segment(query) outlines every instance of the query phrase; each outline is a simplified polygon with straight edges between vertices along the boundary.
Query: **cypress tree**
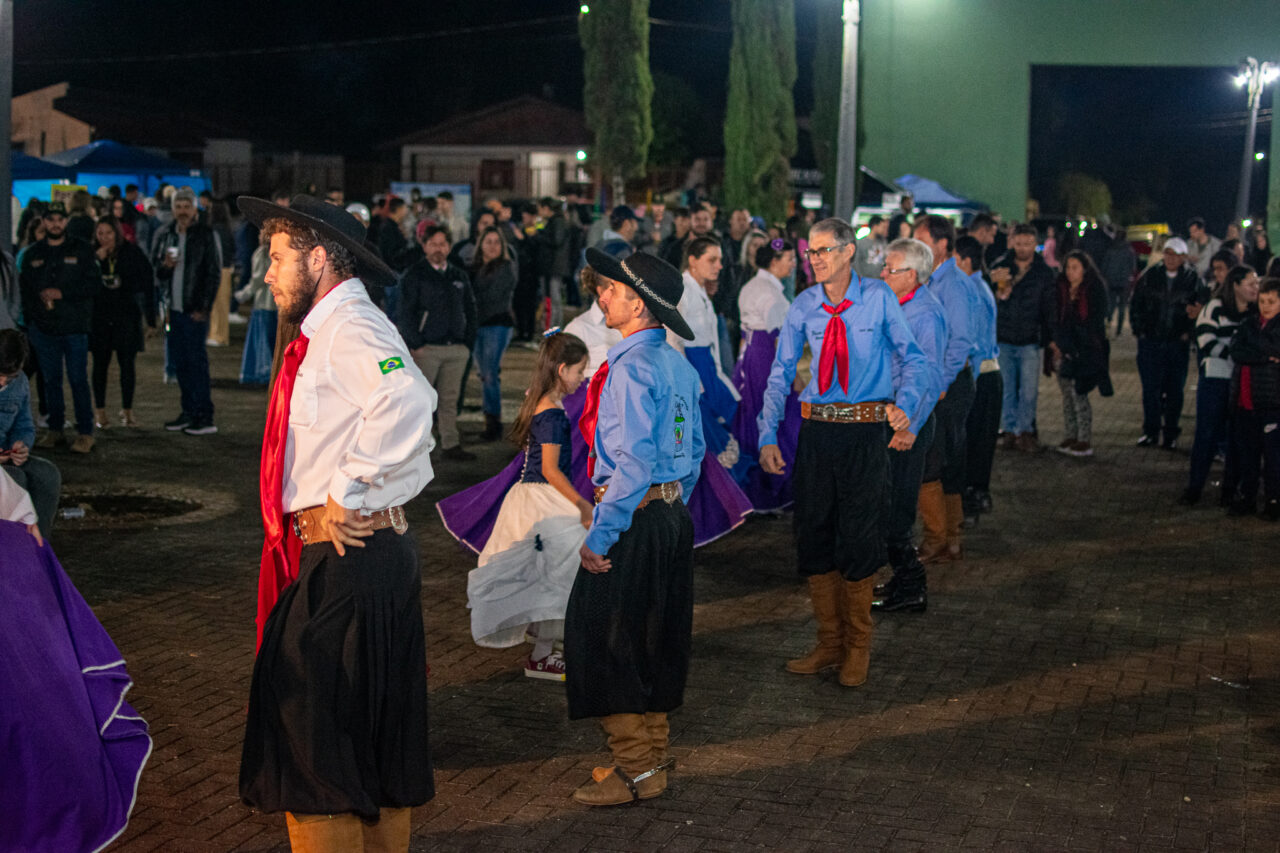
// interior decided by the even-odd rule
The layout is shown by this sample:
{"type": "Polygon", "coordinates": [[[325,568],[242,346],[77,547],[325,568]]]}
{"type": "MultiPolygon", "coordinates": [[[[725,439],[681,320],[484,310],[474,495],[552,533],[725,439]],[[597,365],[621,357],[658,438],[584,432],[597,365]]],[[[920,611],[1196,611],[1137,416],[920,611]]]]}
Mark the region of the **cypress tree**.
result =
{"type": "Polygon", "coordinates": [[[579,15],[579,34],[584,56],[584,101],[586,123],[596,136],[592,155],[595,167],[619,188],[624,177],[644,177],[649,147],[653,137],[651,114],[653,84],[649,67],[648,0],[591,0],[588,12],[579,15]]]}
{"type": "Polygon", "coordinates": [[[794,0],[731,0],[733,38],[730,59],[729,86],[724,133],[725,149],[725,197],[729,207],[746,207],[770,220],[781,219],[785,214],[790,182],[790,159],[796,151],[796,129],[792,91],[796,78],[794,0]]]}

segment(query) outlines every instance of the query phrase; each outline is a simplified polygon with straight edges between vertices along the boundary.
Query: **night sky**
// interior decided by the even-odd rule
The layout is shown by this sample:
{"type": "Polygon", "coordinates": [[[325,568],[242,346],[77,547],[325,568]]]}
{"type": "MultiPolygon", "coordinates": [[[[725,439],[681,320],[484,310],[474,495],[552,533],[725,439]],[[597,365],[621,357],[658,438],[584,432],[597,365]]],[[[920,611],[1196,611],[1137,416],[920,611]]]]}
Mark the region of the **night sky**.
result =
{"type": "MultiPolygon", "coordinates": [[[[64,80],[87,87],[140,93],[171,104],[178,97],[256,138],[315,152],[341,152],[360,160],[387,156],[376,145],[449,116],[523,94],[546,94],[569,106],[581,107],[582,65],[575,20],[580,3],[557,0],[349,3],[244,2],[180,3],[136,0],[15,0],[15,94],[64,80]]],[[[1057,179],[1064,171],[1083,170],[1107,181],[1122,219],[1143,214],[1181,229],[1189,215],[1204,215],[1218,232],[1233,211],[1244,132],[1245,96],[1229,81],[1233,69],[1037,67],[1032,70],[1030,190],[1046,213],[1055,212],[1057,179]]],[[[718,156],[726,91],[730,37],[729,0],[651,0],[651,67],[687,83],[703,104],[688,130],[695,153],[718,156]]],[[[813,104],[810,71],[817,7],[834,0],[797,0],[797,114],[808,115],[813,104]]],[[[1257,209],[1264,199],[1268,163],[1257,165],[1253,185],[1257,209]]],[[[1260,123],[1258,149],[1267,150],[1270,124],[1260,123]]],[[[809,165],[809,151],[796,158],[809,165]]]]}

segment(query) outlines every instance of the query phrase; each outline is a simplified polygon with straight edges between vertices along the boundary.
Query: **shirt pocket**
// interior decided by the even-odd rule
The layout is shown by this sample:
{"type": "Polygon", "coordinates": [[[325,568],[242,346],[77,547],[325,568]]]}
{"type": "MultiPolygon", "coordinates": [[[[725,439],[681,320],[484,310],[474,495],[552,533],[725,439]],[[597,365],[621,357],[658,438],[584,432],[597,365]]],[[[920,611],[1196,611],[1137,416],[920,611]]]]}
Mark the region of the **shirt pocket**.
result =
{"type": "Polygon", "coordinates": [[[319,371],[312,369],[299,369],[291,397],[289,415],[289,424],[301,427],[312,427],[318,419],[318,393],[322,378],[319,371]]]}

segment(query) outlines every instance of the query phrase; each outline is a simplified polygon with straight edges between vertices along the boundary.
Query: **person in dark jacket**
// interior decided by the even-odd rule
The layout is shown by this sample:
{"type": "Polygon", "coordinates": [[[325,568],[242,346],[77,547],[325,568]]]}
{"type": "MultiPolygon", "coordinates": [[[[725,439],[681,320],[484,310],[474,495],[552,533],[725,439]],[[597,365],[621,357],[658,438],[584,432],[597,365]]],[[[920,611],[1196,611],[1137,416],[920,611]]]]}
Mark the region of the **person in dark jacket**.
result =
{"type": "Polygon", "coordinates": [[[447,262],[450,244],[447,230],[442,226],[427,226],[423,234],[424,257],[405,270],[401,283],[401,304],[397,325],[415,361],[437,394],[437,412],[443,458],[460,461],[474,460],[475,456],[461,447],[457,423],[457,409],[463,375],[476,337],[476,302],[467,272],[447,262]]]}
{"type": "Polygon", "coordinates": [[[539,243],[538,270],[543,290],[544,320],[543,331],[561,324],[565,283],[572,275],[569,226],[561,210],[561,203],[553,197],[544,197],[538,201],[538,215],[543,221],[543,225],[534,238],[539,243]]]}
{"type": "Polygon", "coordinates": [[[78,190],[72,194],[70,202],[66,227],[67,236],[87,244],[92,244],[94,237],[94,227],[95,220],[92,214],[93,198],[87,190],[78,190]]]}
{"type": "Polygon", "coordinates": [[[1094,388],[1100,388],[1104,397],[1112,394],[1108,368],[1109,344],[1107,337],[1107,289],[1093,261],[1084,251],[1076,250],[1066,255],[1055,288],[1055,308],[1051,324],[1051,367],[1057,375],[1063,398],[1064,438],[1057,451],[1076,457],[1092,456],[1092,411],[1088,396],[1094,388]]]}
{"type": "Polygon", "coordinates": [[[1130,288],[1132,284],[1137,262],[1136,254],[1123,229],[1117,229],[1112,241],[1105,251],[1099,270],[1109,295],[1107,314],[1107,323],[1116,316],[1115,335],[1119,336],[1124,323],[1130,288]]]}
{"type": "Polygon", "coordinates": [[[1208,297],[1202,295],[1203,286],[1195,268],[1186,263],[1188,249],[1184,240],[1174,237],[1165,244],[1162,264],[1150,268],[1135,284],[1130,306],[1130,323],[1138,342],[1137,363],[1142,386],[1143,428],[1137,446],[1152,447],[1158,444],[1169,450],[1176,449],[1189,359],[1190,340],[1200,306],[1208,297]]]}
{"type": "Polygon", "coordinates": [[[540,244],[534,237],[536,229],[537,206],[528,202],[523,202],[516,209],[519,215],[519,221],[512,220],[510,230],[516,255],[517,275],[517,284],[513,302],[515,320],[516,340],[523,342],[532,342],[537,320],[540,285],[539,266],[540,244]]]}
{"type": "Polygon", "coordinates": [[[65,406],[62,388],[64,362],[72,392],[77,434],[71,450],[87,454],[94,446],[92,410],[88,372],[88,343],[94,298],[103,283],[91,246],[66,234],[66,212],[63,203],[53,201],[44,213],[45,237],[23,253],[19,277],[26,330],[39,362],[48,409],[48,432],[36,443],[38,448],[51,449],[64,443],[65,406]]]}
{"type": "Polygon", "coordinates": [[[156,328],[156,306],[154,292],[154,271],[142,250],[125,239],[121,225],[115,218],[107,216],[98,221],[96,228],[96,255],[102,274],[103,286],[95,298],[89,344],[93,357],[93,388],[96,426],[104,430],[108,425],[105,404],[108,369],[114,353],[119,366],[122,410],[120,416],[123,426],[138,426],[133,413],[133,399],[136,382],[135,359],[144,348],[143,318],[151,331],[156,328]]]}
{"type": "Polygon", "coordinates": [[[189,188],[176,191],[171,202],[174,220],[159,230],[155,236],[153,263],[159,287],[168,297],[168,347],[181,393],[181,413],[165,425],[165,429],[195,435],[216,434],[206,342],[208,337],[210,313],[220,285],[222,261],[217,239],[210,228],[197,220],[195,195],[189,188]]]}
{"type": "Polygon", "coordinates": [[[515,268],[508,248],[499,228],[489,227],[479,235],[471,272],[479,325],[472,357],[479,370],[483,391],[482,407],[486,424],[483,441],[499,440],[503,434],[500,379],[502,358],[511,340],[514,325],[513,300],[516,284],[515,268]]]}
{"type": "Polygon", "coordinates": [[[1258,313],[1249,315],[1239,326],[1232,340],[1230,351],[1234,366],[1232,382],[1232,450],[1239,461],[1239,487],[1228,511],[1234,515],[1251,514],[1255,510],[1260,474],[1263,480],[1265,506],[1261,515],[1268,521],[1280,520],[1280,318],[1280,278],[1265,278],[1259,284],[1258,313]]]}
{"type": "Polygon", "coordinates": [[[1041,448],[1034,434],[1042,347],[1048,342],[1054,302],[1054,272],[1036,251],[1037,233],[1033,226],[1023,224],[1016,227],[1010,241],[1011,250],[993,266],[991,274],[997,296],[997,335],[1000,369],[1003,379],[1003,397],[1001,426],[1005,447],[1033,453],[1041,448]]]}

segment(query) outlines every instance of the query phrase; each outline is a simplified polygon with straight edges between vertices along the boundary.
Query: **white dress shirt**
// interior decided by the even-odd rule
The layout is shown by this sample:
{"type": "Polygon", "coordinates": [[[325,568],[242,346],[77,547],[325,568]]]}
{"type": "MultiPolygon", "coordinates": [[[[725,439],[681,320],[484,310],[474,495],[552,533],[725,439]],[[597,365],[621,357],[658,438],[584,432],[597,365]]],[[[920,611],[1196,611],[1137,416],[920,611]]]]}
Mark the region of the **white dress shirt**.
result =
{"type": "Polygon", "coordinates": [[[741,396],[721,368],[719,331],[717,315],[712,302],[705,289],[686,271],[683,275],[684,292],[677,308],[694,335],[694,339],[687,341],[668,329],[667,342],[681,352],[687,347],[709,347],[717,375],[730,391],[736,401],[741,396]]]}
{"type": "Polygon", "coordinates": [[[606,361],[608,350],[621,341],[622,337],[618,331],[607,327],[604,315],[597,302],[593,300],[589,308],[569,322],[564,329],[564,333],[573,334],[588,346],[589,362],[585,378],[589,380],[596,370],[606,361]]]}
{"type": "Polygon", "coordinates": [[[738,299],[741,326],[744,331],[771,331],[780,329],[785,320],[790,304],[786,299],[782,282],[767,270],[761,269],[741,288],[738,299]]]}
{"type": "Polygon", "coordinates": [[[330,494],[340,505],[367,514],[406,503],[418,494],[434,476],[428,455],[434,444],[430,430],[437,395],[410,356],[402,337],[380,309],[372,303],[361,280],[350,278],[334,288],[306,315],[301,328],[310,341],[291,396],[282,507],[288,513],[324,504],[330,494]]]}
{"type": "Polygon", "coordinates": [[[29,494],[11,478],[6,474],[0,471],[0,519],[29,525],[37,523],[37,517],[29,494]]]}

